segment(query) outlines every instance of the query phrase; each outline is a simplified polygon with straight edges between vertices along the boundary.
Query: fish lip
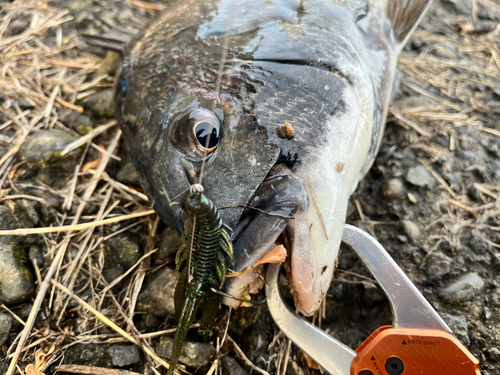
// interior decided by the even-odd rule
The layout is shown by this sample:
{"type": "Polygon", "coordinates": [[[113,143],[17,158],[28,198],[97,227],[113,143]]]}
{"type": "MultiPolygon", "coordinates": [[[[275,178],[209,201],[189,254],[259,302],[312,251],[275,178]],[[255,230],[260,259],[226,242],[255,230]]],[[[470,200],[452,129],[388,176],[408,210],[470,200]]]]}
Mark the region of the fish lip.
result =
{"type": "MultiPolygon", "coordinates": [[[[259,208],[259,204],[255,201],[260,199],[257,193],[258,193],[260,186],[255,191],[248,205],[244,206],[244,210],[235,226],[232,230],[231,239],[233,243],[237,241],[241,236],[245,230],[255,219],[259,212],[266,215],[273,216],[278,218],[282,218],[286,220],[290,220],[293,215],[288,216],[275,213],[266,212],[266,211],[259,208]]],[[[265,181],[271,181],[274,179],[286,178],[289,175],[283,174],[279,174],[268,177],[266,177],[265,181]]],[[[282,231],[280,234],[284,232],[282,231]]]]}
{"type": "MultiPolygon", "coordinates": [[[[306,188],[302,179],[294,175],[288,166],[279,163],[270,172],[266,178],[256,191],[249,203],[249,207],[244,211],[235,227],[232,235],[234,252],[234,263],[228,268],[237,273],[250,269],[252,271],[237,277],[226,280],[225,290],[230,294],[238,298],[249,290],[257,275],[253,268],[276,244],[280,236],[285,233],[287,227],[297,213],[307,212],[309,200],[306,188]],[[252,208],[259,208],[258,212],[252,208]]],[[[239,302],[225,298],[224,303],[232,307],[237,307],[239,302]]],[[[293,250],[293,246],[288,246],[289,255],[293,250]]]]}
{"type": "Polygon", "coordinates": [[[270,251],[278,238],[282,234],[289,222],[298,211],[307,211],[308,205],[308,196],[303,181],[292,173],[291,169],[284,163],[279,163],[273,167],[259,187],[257,188],[234,228],[231,236],[233,243],[235,261],[232,266],[236,272],[240,272],[246,267],[251,267],[270,251]]]}

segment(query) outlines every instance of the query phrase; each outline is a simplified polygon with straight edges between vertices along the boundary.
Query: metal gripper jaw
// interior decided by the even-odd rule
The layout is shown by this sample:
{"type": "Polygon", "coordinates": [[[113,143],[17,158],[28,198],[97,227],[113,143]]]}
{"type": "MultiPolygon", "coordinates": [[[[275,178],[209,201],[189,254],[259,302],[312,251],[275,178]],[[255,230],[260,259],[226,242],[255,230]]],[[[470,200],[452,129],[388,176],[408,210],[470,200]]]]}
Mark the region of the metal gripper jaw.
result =
{"type": "Polygon", "coordinates": [[[389,299],[393,314],[393,325],[380,327],[354,351],[309,322],[295,314],[283,301],[278,288],[278,278],[281,265],[270,265],[266,277],[266,292],[269,309],[276,323],[286,335],[290,339],[327,371],[333,375],[480,375],[477,359],[456,339],[451,330],[381,245],[367,233],[351,225],[346,225],[341,239],[359,255],[389,299]]]}

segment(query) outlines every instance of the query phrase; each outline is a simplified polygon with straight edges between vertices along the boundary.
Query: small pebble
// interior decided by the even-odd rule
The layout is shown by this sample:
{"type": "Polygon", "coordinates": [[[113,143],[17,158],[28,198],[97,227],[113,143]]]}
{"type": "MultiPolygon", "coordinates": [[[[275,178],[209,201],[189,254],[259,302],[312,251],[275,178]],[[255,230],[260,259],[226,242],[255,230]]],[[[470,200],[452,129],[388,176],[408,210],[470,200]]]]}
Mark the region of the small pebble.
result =
{"type": "Polygon", "coordinates": [[[384,189],[383,192],[386,197],[394,199],[398,199],[403,197],[405,192],[404,186],[403,182],[399,179],[398,178],[394,178],[390,180],[384,185],[384,189]]]}
{"type": "MultiPolygon", "coordinates": [[[[23,245],[22,239],[18,237],[8,236],[0,236],[0,303],[8,305],[17,304],[30,299],[34,291],[34,278],[27,254],[27,250],[23,245]]],[[[6,230],[19,228],[20,224],[17,218],[8,206],[0,206],[0,229],[6,229],[6,230]]]]}
{"type": "Polygon", "coordinates": [[[440,315],[445,322],[450,328],[455,335],[461,342],[468,345],[470,341],[468,331],[468,327],[467,320],[462,316],[457,316],[446,313],[440,313],[440,315]]]}
{"type": "Polygon", "coordinates": [[[135,168],[132,162],[130,161],[123,164],[117,174],[116,177],[117,180],[122,183],[129,186],[133,186],[140,187],[141,185],[140,184],[139,177],[135,168]]]}
{"type": "Polygon", "coordinates": [[[490,319],[492,315],[491,311],[486,305],[484,308],[484,314],[486,319],[490,319]]]}
{"type": "Polygon", "coordinates": [[[175,316],[174,295],[176,284],[175,270],[169,267],[164,267],[151,276],[147,281],[145,286],[139,294],[137,304],[136,311],[150,313],[160,318],[164,318],[168,316],[175,316]]]}
{"type": "Polygon", "coordinates": [[[139,350],[137,346],[133,345],[113,345],[107,350],[111,358],[113,365],[119,367],[129,366],[140,362],[141,358],[139,350]]]}
{"type": "Polygon", "coordinates": [[[111,118],[114,116],[113,89],[106,89],[83,99],[80,104],[84,106],[85,110],[89,111],[94,117],[99,118],[105,117],[107,118],[111,118]]]}
{"type": "Polygon", "coordinates": [[[0,346],[2,346],[5,342],[8,337],[12,324],[13,319],[11,315],[6,313],[0,313],[0,346]]]}
{"type": "Polygon", "coordinates": [[[431,175],[423,165],[419,165],[419,166],[411,168],[408,172],[406,178],[407,181],[412,184],[419,187],[426,187],[430,189],[436,186],[437,182],[435,178],[431,175]]]}
{"type": "Polygon", "coordinates": [[[489,356],[495,361],[499,361],[500,359],[500,351],[497,347],[493,347],[488,350],[488,352],[489,356]]]}
{"type": "Polygon", "coordinates": [[[21,149],[26,160],[31,163],[45,163],[53,159],[60,157],[60,153],[65,149],[67,145],[78,139],[75,136],[65,131],[58,129],[52,129],[50,130],[42,130],[30,133],[26,140],[22,146],[21,149]]]}
{"type": "Polygon", "coordinates": [[[417,242],[421,237],[421,231],[418,225],[412,221],[408,220],[402,220],[401,222],[402,228],[405,233],[413,243],[417,242]]]}
{"type": "Polygon", "coordinates": [[[415,194],[411,193],[407,193],[408,199],[412,204],[417,204],[418,202],[418,200],[415,194]]]}
{"type": "Polygon", "coordinates": [[[443,298],[447,301],[451,303],[456,303],[466,301],[471,299],[482,292],[485,283],[481,277],[477,273],[473,272],[462,276],[447,287],[441,289],[441,294],[443,298]]]}
{"type": "MultiPolygon", "coordinates": [[[[200,367],[209,364],[216,351],[215,347],[209,344],[186,341],[183,345],[179,362],[191,367],[200,367]]],[[[174,338],[163,336],[156,348],[156,353],[161,357],[166,358],[170,358],[172,351],[174,338]]]]}
{"type": "Polygon", "coordinates": [[[157,256],[157,259],[164,260],[168,258],[174,258],[178,250],[182,243],[180,235],[176,231],[169,227],[167,227],[163,232],[161,236],[161,242],[157,256]]]}
{"type": "Polygon", "coordinates": [[[398,235],[397,237],[400,242],[402,243],[406,243],[408,242],[408,238],[404,235],[398,235]]]}
{"type": "Polygon", "coordinates": [[[109,265],[114,265],[118,264],[122,265],[125,271],[134,265],[140,258],[142,254],[138,243],[131,238],[123,235],[119,235],[111,238],[105,242],[106,248],[106,261],[105,268],[109,265]]]}
{"type": "Polygon", "coordinates": [[[451,258],[447,256],[440,252],[433,252],[427,257],[425,261],[424,268],[426,269],[429,276],[433,276],[439,278],[449,273],[451,265],[451,258]]]}
{"type": "Polygon", "coordinates": [[[222,364],[223,374],[228,375],[248,375],[248,372],[245,370],[243,368],[236,360],[228,355],[225,355],[221,360],[222,364]]]}

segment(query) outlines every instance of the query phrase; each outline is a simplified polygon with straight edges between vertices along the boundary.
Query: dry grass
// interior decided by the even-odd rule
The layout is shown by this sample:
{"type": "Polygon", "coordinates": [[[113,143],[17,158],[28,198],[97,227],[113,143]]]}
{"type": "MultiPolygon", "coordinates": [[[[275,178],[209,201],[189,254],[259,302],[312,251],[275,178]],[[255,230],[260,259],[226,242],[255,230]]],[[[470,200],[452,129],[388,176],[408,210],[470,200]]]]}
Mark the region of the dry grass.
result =
{"type": "MultiPolygon", "coordinates": [[[[8,350],[7,358],[11,361],[7,374],[22,373],[20,363],[37,365],[37,375],[49,364],[59,360],[65,349],[77,343],[131,341],[141,348],[152,365],[151,372],[168,365],[151,350],[152,340],[157,334],[140,334],[132,321],[138,294],[150,265],[150,259],[157,236],[158,220],[148,208],[145,196],[112,179],[105,171],[121,139],[121,133],[112,121],[97,128],[66,148],[64,154],[80,146],[86,146],[84,154],[66,187],[52,192],[65,199],[64,210],[55,214],[58,223],[49,228],[29,228],[15,232],[2,231],[0,235],[40,233],[47,245],[46,266],[39,271],[37,292],[33,308],[22,332],[8,350]],[[120,280],[105,280],[102,274],[103,241],[134,225],[143,225],[147,234],[146,254],[128,274],[128,283],[121,295],[114,295],[110,288],[120,280]],[[60,327],[70,297],[75,299],[80,307],[72,311],[78,314],[77,325],[70,329],[60,327]],[[33,329],[35,317],[40,310],[54,321],[55,328],[33,329]],[[75,294],[76,285],[90,286],[93,294],[86,302],[75,294]],[[109,225],[134,218],[139,220],[117,231],[109,225]],[[85,216],[89,203],[99,206],[97,214],[85,216]],[[98,329],[109,326],[118,334],[97,334],[98,329]],[[116,205],[125,206],[129,215],[116,214],[116,205]],[[91,146],[106,150],[100,156],[91,152],[91,146]],[[105,225],[107,237],[95,230],[105,225]],[[83,173],[86,164],[89,169],[83,173]]],[[[498,249],[499,245],[488,234],[499,229],[488,224],[488,218],[500,215],[500,188],[491,182],[475,186],[483,203],[472,206],[464,188],[454,191],[441,176],[448,169],[459,139],[481,148],[474,140],[462,138],[456,129],[465,126],[474,126],[477,132],[493,137],[500,137],[498,125],[499,102],[493,103],[480,91],[475,90],[477,86],[500,87],[500,52],[495,42],[499,37],[499,27],[486,34],[476,35],[455,33],[451,36],[433,35],[421,31],[413,35],[433,45],[438,42],[452,41],[458,43],[460,51],[467,54],[467,60],[446,60],[433,57],[428,50],[416,57],[403,54],[400,59],[400,68],[404,74],[403,85],[428,98],[433,105],[417,108],[407,108],[397,101],[392,110],[392,119],[403,127],[414,130],[411,134],[411,147],[423,151],[432,161],[441,163],[443,170],[437,170],[425,162],[421,161],[442,186],[440,223],[451,244],[457,245],[459,229],[469,226],[498,249]],[[449,140],[448,149],[438,145],[431,140],[436,134],[444,134],[449,140]],[[485,79],[478,83],[478,74],[485,79]]],[[[3,4],[4,9],[0,16],[0,91],[6,98],[0,109],[6,120],[0,126],[0,143],[8,146],[8,152],[0,158],[0,198],[3,204],[12,205],[17,198],[45,202],[42,197],[17,194],[17,170],[24,162],[18,151],[29,134],[38,130],[57,128],[69,131],[58,119],[70,110],[83,111],[77,100],[97,92],[106,76],[94,76],[103,59],[77,49],[78,35],[64,33],[61,25],[72,20],[67,12],[53,9],[44,2],[32,1],[17,1],[3,4]],[[27,20],[29,26],[18,35],[3,36],[21,19],[27,20]],[[24,111],[17,105],[21,101],[29,104],[24,111]]],[[[269,347],[277,368],[284,374],[292,358],[290,342],[278,332],[269,347]]],[[[259,373],[268,374],[265,370],[257,369],[235,344],[238,355],[259,373]]],[[[430,243],[436,243],[439,238],[429,238],[430,243]]],[[[316,317],[321,322],[324,310],[316,317]]],[[[463,20],[463,24],[472,22],[469,18],[463,20]]],[[[51,189],[40,184],[42,190],[51,189]]]]}
{"type": "MultiPolygon", "coordinates": [[[[34,352],[40,347],[51,348],[44,361],[44,367],[58,359],[66,348],[80,342],[116,340],[118,336],[111,334],[96,335],[97,330],[105,325],[109,326],[123,338],[138,345],[154,365],[168,367],[167,362],[157,356],[149,345],[153,336],[143,335],[135,328],[131,319],[134,315],[136,300],[149,265],[147,261],[153,252],[152,246],[155,242],[158,220],[151,216],[154,212],[148,209],[144,194],[135,191],[111,179],[105,171],[121,139],[121,133],[115,126],[117,121],[110,121],[72,143],[63,151],[63,155],[83,145],[87,145],[85,152],[67,186],[55,193],[65,198],[64,211],[57,215],[59,222],[49,228],[27,228],[14,233],[7,231],[0,234],[23,235],[34,233],[42,234],[48,246],[46,261],[49,266],[41,270],[34,306],[22,332],[8,351],[10,362],[8,374],[21,372],[18,362],[37,364],[32,370],[39,375],[42,370],[34,352]],[[96,233],[96,228],[144,216],[148,218],[131,225],[142,224],[148,231],[150,247],[138,265],[131,270],[129,288],[119,296],[114,296],[110,290],[117,280],[108,282],[102,277],[103,262],[93,262],[93,258],[102,258],[102,245],[104,237],[96,233]],[[60,325],[70,298],[74,298],[80,306],[78,324],[75,330],[48,328],[42,332],[32,328],[36,315],[42,309],[60,325]],[[73,295],[75,285],[90,285],[94,294],[89,303],[73,295]],[[89,202],[99,207],[98,213],[90,220],[82,220],[89,202]],[[100,158],[90,152],[89,144],[105,149],[100,158]],[[115,208],[117,204],[126,205],[129,215],[117,215],[115,208]],[[94,139],[103,133],[104,144],[94,145],[94,139]],[[103,299],[108,301],[104,310],[97,311],[97,302],[101,308],[103,299]],[[89,162],[91,167],[84,173],[80,172],[89,162]],[[74,206],[75,214],[70,218],[68,214],[74,206]]],[[[11,204],[16,199],[30,199],[44,202],[43,198],[16,194],[16,171],[23,161],[18,155],[18,151],[29,134],[40,129],[64,129],[70,132],[58,119],[70,110],[83,111],[76,101],[95,92],[105,76],[93,77],[103,59],[81,51],[77,47],[77,34],[63,34],[62,24],[72,20],[68,12],[50,8],[45,2],[20,1],[5,5],[0,21],[0,37],[1,75],[0,90],[6,98],[1,110],[8,120],[0,125],[0,140],[9,150],[0,160],[0,174],[1,198],[4,204],[11,204]],[[18,35],[4,37],[12,24],[28,21],[30,25],[18,35]],[[28,104],[29,109],[22,111],[18,105],[19,100],[28,104]]],[[[108,239],[119,232],[111,232],[108,239]]]]}
{"type": "MultiPolygon", "coordinates": [[[[411,37],[425,42],[429,47],[417,56],[401,54],[399,67],[403,74],[402,84],[408,89],[429,99],[428,105],[406,107],[404,99],[395,102],[391,108],[392,120],[401,126],[416,132],[407,136],[409,147],[424,152],[428,157],[418,159],[438,182],[442,190],[441,199],[436,203],[440,218],[429,225],[426,229],[439,223],[441,227],[441,232],[454,249],[458,249],[460,229],[468,227],[487,242],[491,242],[491,232],[499,232],[500,228],[488,224],[489,219],[500,216],[500,188],[496,186],[486,172],[483,165],[472,165],[462,172],[464,179],[459,186],[451,187],[443,177],[451,171],[455,156],[454,151],[466,144],[479,151],[486,151],[484,141],[488,140],[492,143],[500,143],[499,123],[500,119],[500,101],[491,94],[491,90],[500,87],[500,50],[497,42],[500,36],[500,25],[494,22],[488,33],[467,33],[482,23],[474,23],[470,16],[451,17],[444,22],[454,31],[446,35],[433,34],[419,30],[411,37]],[[447,46],[447,42],[457,46],[461,58],[449,59],[436,57],[432,53],[438,44],[447,46]],[[475,170],[478,171],[486,182],[481,184],[474,183],[465,177],[475,170]],[[473,203],[468,194],[473,189],[480,195],[481,203],[473,203]],[[448,149],[437,143],[436,136],[444,136],[448,141],[448,149]],[[467,126],[467,136],[463,136],[459,130],[467,126]],[[430,165],[429,161],[436,164],[439,169],[430,165]]],[[[434,233],[427,243],[434,245],[443,238],[434,233]]],[[[500,260],[496,252],[494,255],[500,260]]]]}

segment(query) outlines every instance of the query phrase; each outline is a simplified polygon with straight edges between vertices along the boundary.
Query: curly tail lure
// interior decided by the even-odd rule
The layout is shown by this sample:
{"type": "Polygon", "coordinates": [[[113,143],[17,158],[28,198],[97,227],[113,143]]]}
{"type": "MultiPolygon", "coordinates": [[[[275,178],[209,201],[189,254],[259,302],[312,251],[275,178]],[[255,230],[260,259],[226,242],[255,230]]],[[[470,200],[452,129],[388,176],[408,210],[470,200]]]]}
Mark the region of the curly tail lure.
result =
{"type": "Polygon", "coordinates": [[[190,216],[186,221],[181,245],[176,256],[176,273],[180,270],[182,265],[189,259],[188,264],[184,266],[175,291],[175,307],[179,319],[174,341],[170,364],[167,375],[173,374],[180,356],[181,352],[188,330],[194,319],[198,308],[203,305],[202,325],[211,326],[216,318],[220,301],[220,295],[211,290],[221,290],[225,281],[227,269],[225,255],[229,256],[233,261],[233,248],[230,238],[223,228],[222,220],[214,203],[203,194],[204,189],[199,183],[191,186],[190,190],[184,200],[184,208],[190,216]]]}

